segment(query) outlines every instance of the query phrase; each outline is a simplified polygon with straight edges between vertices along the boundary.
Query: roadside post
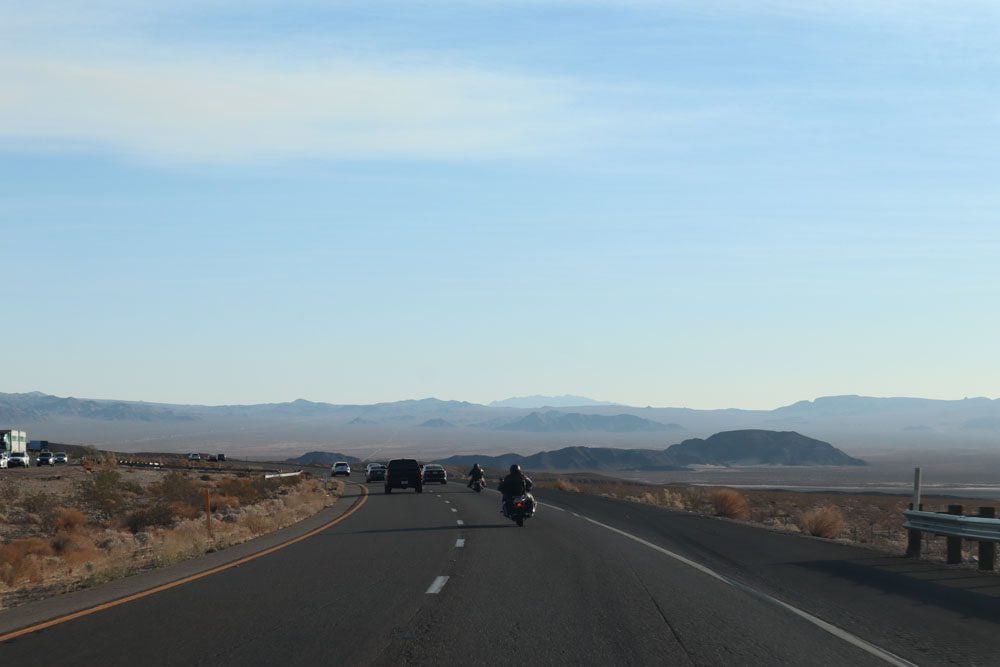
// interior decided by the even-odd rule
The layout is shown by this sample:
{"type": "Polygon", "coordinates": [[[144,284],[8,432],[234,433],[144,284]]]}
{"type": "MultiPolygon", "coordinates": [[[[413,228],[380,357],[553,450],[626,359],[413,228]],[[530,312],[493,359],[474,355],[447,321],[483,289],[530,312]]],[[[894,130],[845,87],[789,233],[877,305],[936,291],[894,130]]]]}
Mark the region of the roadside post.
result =
{"type": "MultiPolygon", "coordinates": [[[[989,541],[979,541],[979,562],[978,566],[979,570],[990,571],[994,570],[995,565],[996,547],[996,543],[989,541]]],[[[979,507],[978,516],[985,518],[996,518],[996,511],[995,507],[979,507]]]]}
{"type": "MultiPolygon", "coordinates": [[[[962,560],[961,556],[962,548],[962,537],[947,536],[946,540],[947,550],[947,564],[959,564],[962,560]]],[[[948,515],[963,515],[964,511],[963,505],[955,504],[957,505],[948,505],[948,515]]]]}
{"type": "MultiPolygon", "coordinates": [[[[920,530],[910,529],[908,532],[908,540],[906,554],[907,557],[920,558],[922,534],[920,530]]],[[[919,511],[923,509],[921,503],[921,468],[917,466],[914,470],[914,487],[912,503],[910,505],[910,509],[919,511]]]]}

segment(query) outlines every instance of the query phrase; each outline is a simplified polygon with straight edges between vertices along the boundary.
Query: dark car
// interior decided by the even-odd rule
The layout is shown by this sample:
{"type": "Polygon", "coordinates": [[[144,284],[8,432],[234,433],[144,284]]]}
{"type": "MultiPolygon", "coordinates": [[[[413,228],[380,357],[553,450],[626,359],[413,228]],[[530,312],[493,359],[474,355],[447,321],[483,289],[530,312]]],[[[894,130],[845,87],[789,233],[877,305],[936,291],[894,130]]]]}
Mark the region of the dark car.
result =
{"type": "Polygon", "coordinates": [[[385,494],[391,493],[392,488],[404,489],[413,487],[417,493],[422,493],[423,481],[420,465],[413,459],[395,459],[388,462],[385,475],[385,494]]]}
{"type": "Polygon", "coordinates": [[[427,464],[423,466],[422,473],[424,483],[436,483],[447,484],[447,473],[443,466],[436,464],[427,464]]]}
{"type": "Polygon", "coordinates": [[[39,454],[36,460],[36,466],[42,466],[44,465],[51,466],[55,464],[55,458],[53,452],[43,451],[39,453],[39,454]]]}

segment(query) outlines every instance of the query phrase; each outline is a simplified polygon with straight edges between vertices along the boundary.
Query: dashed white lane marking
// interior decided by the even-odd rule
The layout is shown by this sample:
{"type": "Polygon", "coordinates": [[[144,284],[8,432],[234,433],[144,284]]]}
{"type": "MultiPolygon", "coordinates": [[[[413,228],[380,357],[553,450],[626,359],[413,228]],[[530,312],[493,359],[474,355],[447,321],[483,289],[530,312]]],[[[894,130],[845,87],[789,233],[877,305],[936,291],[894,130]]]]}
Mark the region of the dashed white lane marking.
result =
{"type": "Polygon", "coordinates": [[[465,525],[463,520],[457,520],[457,525],[465,525]]]}
{"type": "Polygon", "coordinates": [[[458,510],[455,508],[451,508],[452,513],[453,512],[457,512],[458,510]]]}
{"type": "Polygon", "coordinates": [[[443,588],[449,579],[449,576],[438,576],[432,583],[428,589],[427,588],[426,594],[438,594],[443,588]]]}
{"type": "Polygon", "coordinates": [[[900,667],[916,667],[916,665],[894,654],[798,608],[757,590],[723,576],[703,565],[629,533],[586,517],[580,517],[587,521],[623,536],[655,550],[726,584],[743,591],[759,599],[776,605],[792,613],[848,643],[890,664],[900,667]]]}
{"type": "Polygon", "coordinates": [[[456,544],[454,545],[458,548],[461,548],[465,546],[465,539],[456,539],[456,544]]]}
{"type": "Polygon", "coordinates": [[[445,500],[444,502],[447,504],[450,504],[450,501],[445,500]]]}

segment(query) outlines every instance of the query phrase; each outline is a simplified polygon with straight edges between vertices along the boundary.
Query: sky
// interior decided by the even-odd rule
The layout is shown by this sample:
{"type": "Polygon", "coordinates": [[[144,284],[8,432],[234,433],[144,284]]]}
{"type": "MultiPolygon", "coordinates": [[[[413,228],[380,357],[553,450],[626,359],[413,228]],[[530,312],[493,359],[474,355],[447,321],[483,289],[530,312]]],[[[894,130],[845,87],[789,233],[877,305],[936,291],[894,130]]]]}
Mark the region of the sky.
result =
{"type": "Polygon", "coordinates": [[[485,402],[516,395],[569,393],[631,405],[764,408],[835,394],[945,398],[1000,395],[1000,6],[993,0],[616,0],[264,1],[254,0],[35,2],[0,0],[0,305],[0,392],[40,391],[63,396],[209,404],[277,402],[299,398],[336,403],[366,403],[428,397],[485,402]]]}

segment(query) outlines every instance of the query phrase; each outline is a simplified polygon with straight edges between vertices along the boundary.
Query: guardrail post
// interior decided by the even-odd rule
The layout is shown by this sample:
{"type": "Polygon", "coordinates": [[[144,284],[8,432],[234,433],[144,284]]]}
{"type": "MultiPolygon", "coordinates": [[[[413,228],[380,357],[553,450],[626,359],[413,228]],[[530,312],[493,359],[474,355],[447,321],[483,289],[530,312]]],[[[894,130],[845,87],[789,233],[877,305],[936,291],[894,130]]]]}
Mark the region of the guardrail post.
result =
{"type": "MultiPolygon", "coordinates": [[[[991,571],[995,568],[996,543],[988,541],[979,541],[979,570],[991,571]]],[[[994,507],[980,507],[978,511],[978,516],[986,518],[996,518],[996,511],[994,507]]]]}
{"type": "MultiPolygon", "coordinates": [[[[957,564],[961,563],[962,557],[962,538],[949,536],[946,538],[947,550],[947,564],[957,564]]],[[[963,505],[949,505],[947,513],[951,515],[963,515],[964,509],[963,505]]]]}
{"type": "MultiPolygon", "coordinates": [[[[922,537],[922,533],[920,530],[912,529],[907,530],[908,539],[906,553],[906,557],[919,558],[921,554],[922,537]]],[[[919,504],[916,508],[920,511],[923,511],[923,504],[919,504]]],[[[908,505],[910,510],[914,509],[913,502],[908,505]]]]}

